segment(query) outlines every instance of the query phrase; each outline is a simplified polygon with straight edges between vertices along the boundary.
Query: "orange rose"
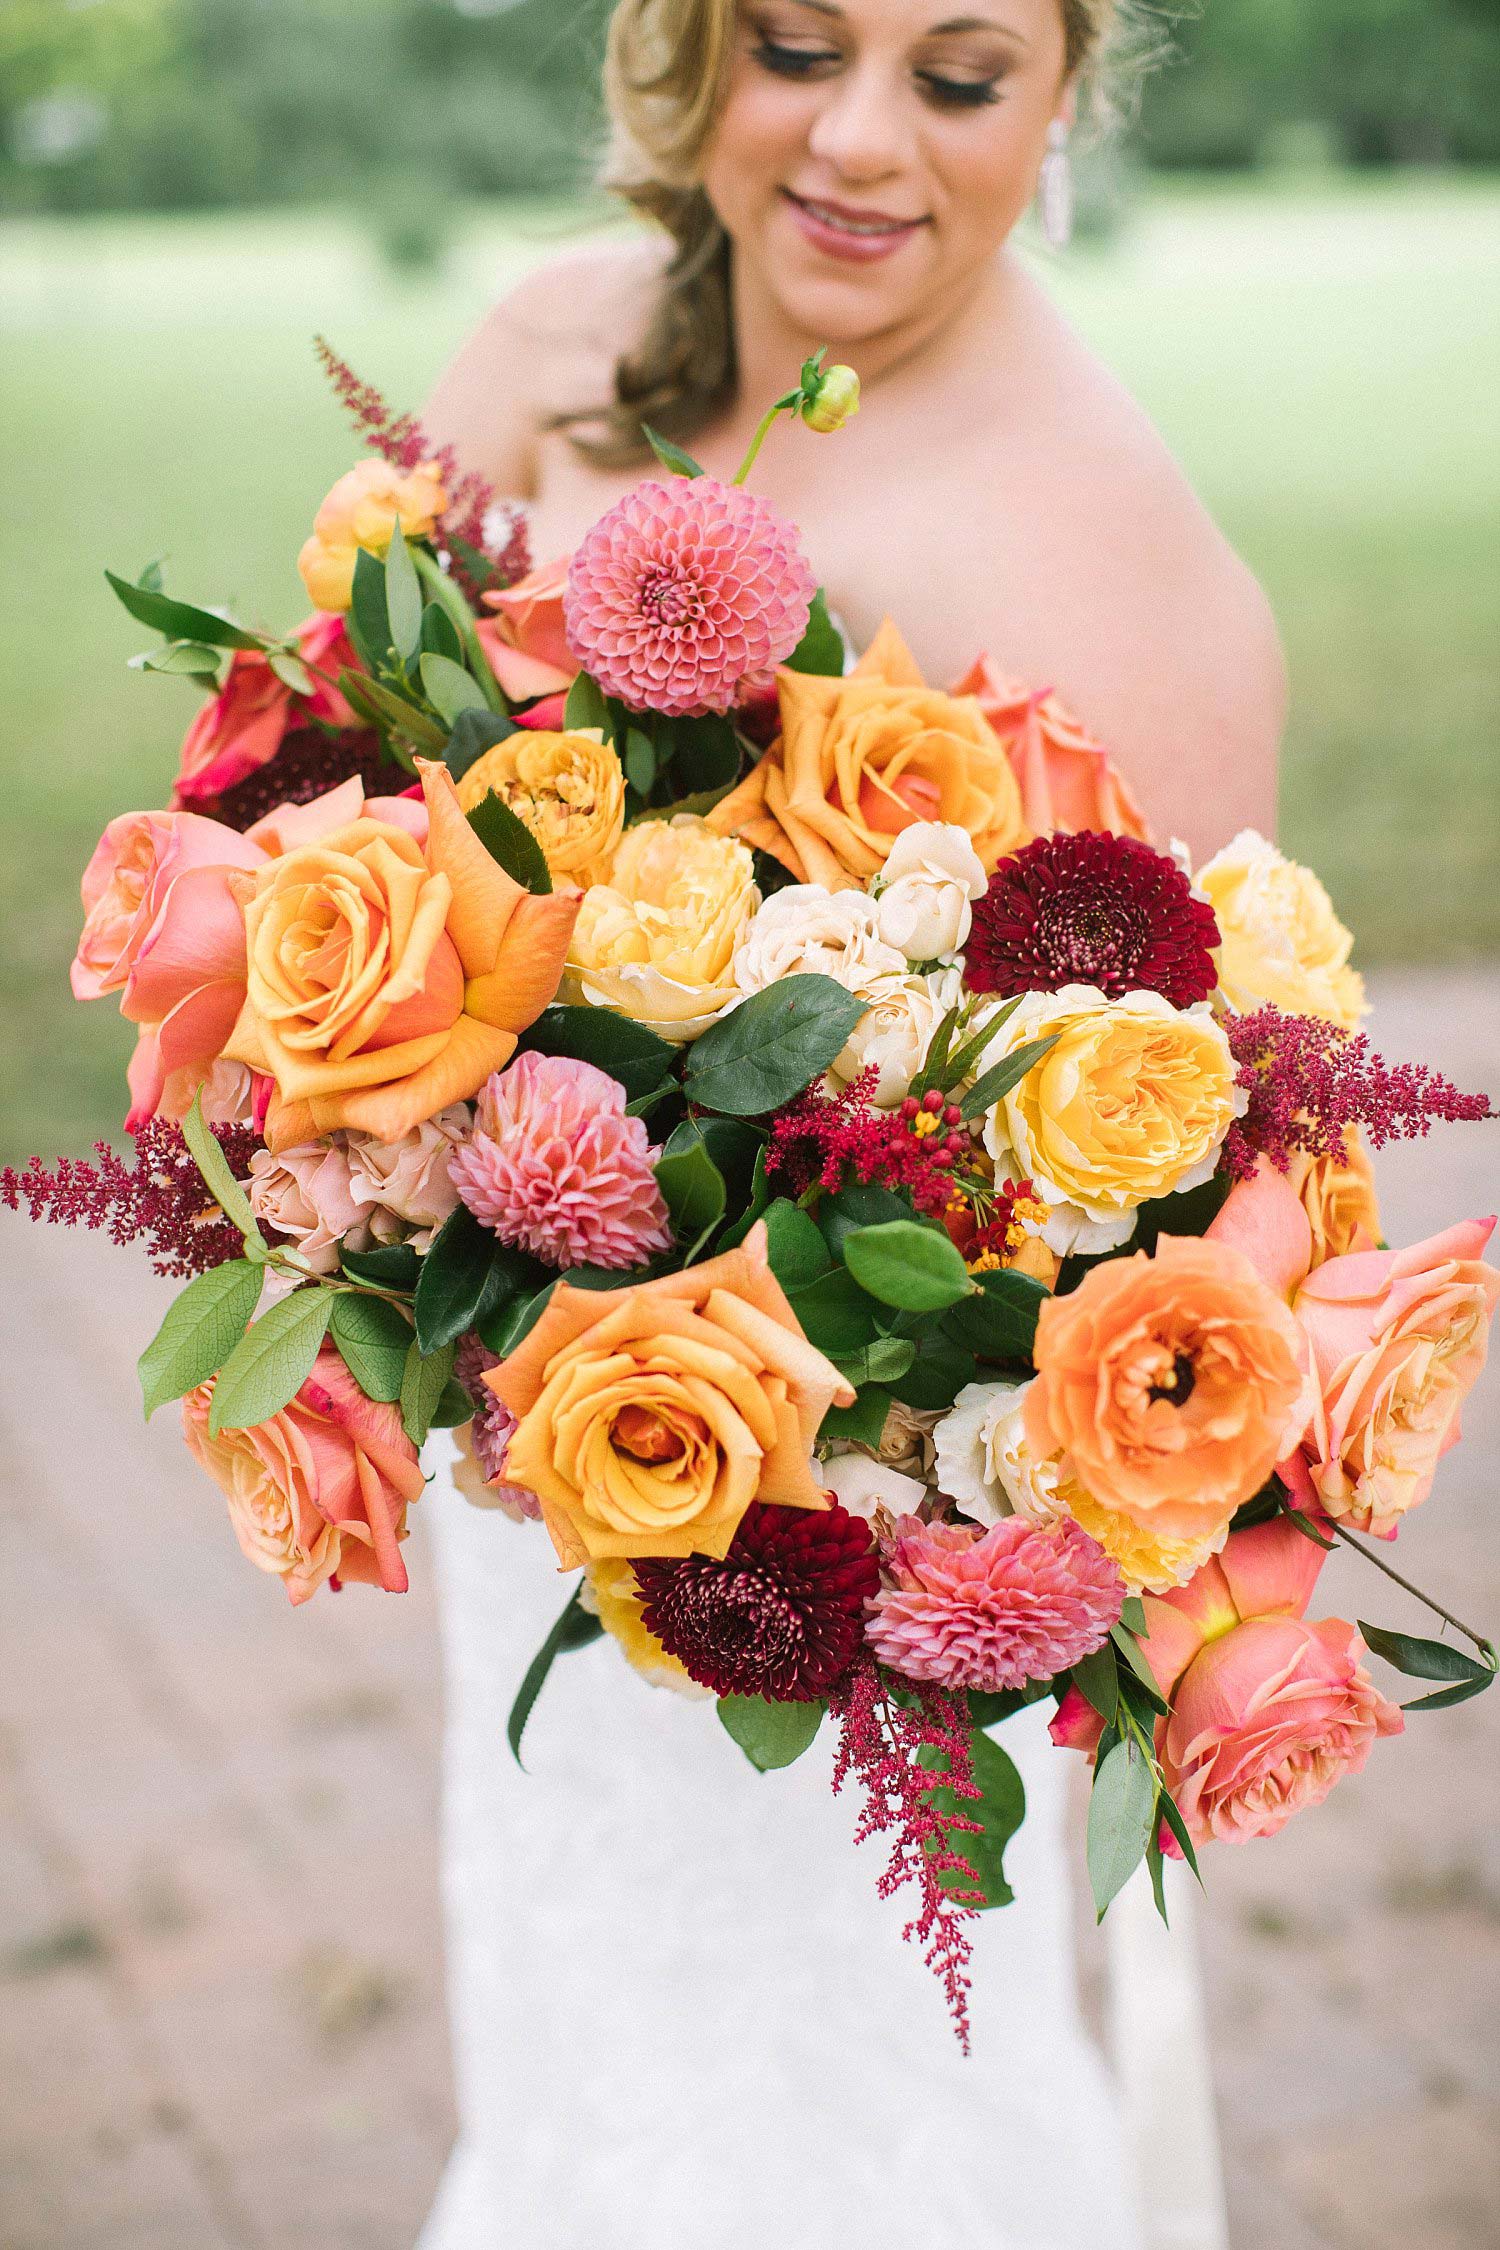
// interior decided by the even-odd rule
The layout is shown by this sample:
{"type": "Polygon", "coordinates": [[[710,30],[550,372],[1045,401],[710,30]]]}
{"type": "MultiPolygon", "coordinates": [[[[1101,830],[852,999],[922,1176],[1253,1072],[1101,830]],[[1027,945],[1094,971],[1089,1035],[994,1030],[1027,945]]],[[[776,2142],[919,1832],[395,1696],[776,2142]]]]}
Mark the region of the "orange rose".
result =
{"type": "Polygon", "coordinates": [[[1019,786],[1026,827],[1035,834],[1105,831],[1149,842],[1151,833],[1140,809],[1110,757],[1050,689],[1033,693],[1002,675],[988,656],[984,654],[954,687],[955,696],[973,696],[1004,748],[1019,786]]]}
{"type": "Polygon", "coordinates": [[[429,827],[425,847],[404,827],[366,817],[287,853],[252,875],[232,877],[244,912],[247,943],[246,1000],[225,1054],[275,1079],[265,1138],[274,1152],[347,1126],[392,1143],[451,1103],[469,1098],[514,1052],[518,1033],[534,1020],[556,990],[578,906],[576,895],[530,895],[493,861],[468,825],[445,767],[424,760],[421,771],[429,827]]]}
{"type": "Polygon", "coordinates": [[[1003,750],[974,697],[953,697],[928,687],[890,620],[846,678],[799,673],[783,667],[777,676],[782,736],[745,780],[707,816],[712,827],[769,851],[799,880],[837,889],[858,886],[881,871],[896,835],[917,821],[958,825],[968,833],[987,873],[1028,836],[1019,789],[1003,750]]]}
{"type": "Polygon", "coordinates": [[[1026,1397],[1026,1439],[1039,1459],[1062,1452],[1094,1501],[1131,1519],[1139,1528],[1180,1540],[1215,1534],[1261,1486],[1307,1425],[1303,1346],[1290,1309],[1257,1275],[1248,1258],[1227,1244],[1163,1236],[1153,1257],[1143,1252],[1094,1267],[1076,1291],[1043,1304],[1035,1344],[1037,1380],[1026,1397]]]}
{"type": "Polygon", "coordinates": [[[835,1367],[807,1341],[767,1263],[764,1225],[756,1224],[742,1246],[696,1267],[632,1287],[608,1291],[582,1290],[560,1281],[536,1327],[484,1380],[518,1419],[506,1455],[506,1476],[534,1492],[564,1568],[611,1556],[724,1556],[751,1500],[816,1509],[828,1504],[810,1461],[812,1441],[831,1403],[850,1404],[854,1393],[835,1367]]]}

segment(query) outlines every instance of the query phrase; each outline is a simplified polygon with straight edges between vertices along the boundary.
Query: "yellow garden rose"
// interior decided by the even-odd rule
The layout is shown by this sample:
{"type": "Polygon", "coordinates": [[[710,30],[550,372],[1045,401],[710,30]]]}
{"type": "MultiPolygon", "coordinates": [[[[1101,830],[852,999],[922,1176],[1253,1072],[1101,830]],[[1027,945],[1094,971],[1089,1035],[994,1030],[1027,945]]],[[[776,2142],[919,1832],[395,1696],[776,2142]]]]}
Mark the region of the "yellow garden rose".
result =
{"type": "Polygon", "coordinates": [[[628,829],[614,855],[607,880],[585,892],[568,956],[567,985],[572,998],[612,1009],[677,1044],[699,1036],[737,996],[732,964],[743,929],[760,904],[750,851],[742,844],[714,834],[697,817],[679,816],[670,821],[644,821],[628,829]]]}
{"type": "Polygon", "coordinates": [[[1111,1000],[1090,985],[1025,996],[976,1065],[976,1075],[1031,1040],[1053,1037],[1057,1043],[987,1115],[984,1141],[1002,1176],[1028,1180],[1047,1213],[1042,1238],[1058,1254],[1105,1252],[1129,1240],[1140,1204],[1202,1183],[1212,1176],[1226,1132],[1243,1103],[1226,1035],[1206,1005],[1180,1010],[1160,995],[1141,991],[1111,1000]]]}
{"type": "Polygon", "coordinates": [[[423,760],[421,769],[429,826],[425,847],[405,828],[365,817],[228,881],[243,910],[247,946],[246,999],[224,1054],[276,1081],[264,1134],[273,1153],[346,1127],[392,1143],[449,1105],[469,1098],[514,1052],[518,1035],[553,998],[578,903],[572,895],[533,896],[492,860],[465,819],[445,768],[423,760]]]}
{"type": "Polygon", "coordinates": [[[1378,1247],[1382,1232],[1373,1166],[1358,1128],[1346,1130],[1343,1153],[1337,1156],[1294,1154],[1289,1179],[1309,1220],[1312,1236],[1312,1264],[1319,1267],[1331,1258],[1378,1247]]]}
{"type": "Polygon", "coordinates": [[[742,1246],[695,1267],[632,1287],[594,1292],[559,1282],[538,1324],[484,1380],[518,1419],[506,1455],[506,1475],[535,1493],[564,1568],[611,1557],[710,1555],[723,1557],[751,1500],[814,1509],[827,1505],[810,1461],[812,1441],[831,1403],[852,1404],[853,1390],[833,1365],[808,1342],[768,1266],[764,1225],[756,1224],[742,1246]]]}
{"type": "Polygon", "coordinates": [[[587,1564],[580,1599],[581,1606],[597,1615],[606,1632],[613,1637],[626,1660],[651,1684],[670,1688],[691,1698],[704,1699],[714,1692],[698,1683],[645,1625],[641,1597],[629,1562],[620,1558],[606,1558],[587,1564]]]}
{"type": "Polygon", "coordinates": [[[1325,888],[1312,871],[1290,860],[1256,831],[1244,830],[1208,862],[1196,881],[1215,909],[1223,941],[1218,957],[1220,987],[1234,1007],[1247,1013],[1269,1002],[1285,1012],[1320,1018],[1352,1031],[1365,1013],[1364,985],[1349,963],[1354,938],[1337,916],[1325,888]]]}
{"type": "Polygon", "coordinates": [[[521,729],[483,753],[457,783],[459,803],[468,814],[492,791],[524,822],[542,848],[552,875],[584,888],[604,878],[610,856],[621,839],[624,817],[624,778],[618,757],[596,728],[558,733],[521,729]]]}
{"type": "Polygon", "coordinates": [[[798,879],[833,890],[862,885],[882,870],[896,836],[918,821],[956,825],[969,835],[986,873],[1027,838],[1019,787],[1003,748],[973,696],[956,697],[928,687],[895,627],[887,619],[868,651],[845,679],[781,669],[778,676],[782,736],[741,785],[707,816],[721,834],[737,834],[780,859],[798,879]]]}
{"type": "Polygon", "coordinates": [[[380,557],[386,553],[397,521],[406,537],[428,538],[449,503],[436,461],[405,472],[379,457],[361,461],[334,485],[317,512],[313,531],[299,553],[298,566],[310,598],[320,611],[345,612],[351,604],[356,557],[361,547],[380,557]]]}

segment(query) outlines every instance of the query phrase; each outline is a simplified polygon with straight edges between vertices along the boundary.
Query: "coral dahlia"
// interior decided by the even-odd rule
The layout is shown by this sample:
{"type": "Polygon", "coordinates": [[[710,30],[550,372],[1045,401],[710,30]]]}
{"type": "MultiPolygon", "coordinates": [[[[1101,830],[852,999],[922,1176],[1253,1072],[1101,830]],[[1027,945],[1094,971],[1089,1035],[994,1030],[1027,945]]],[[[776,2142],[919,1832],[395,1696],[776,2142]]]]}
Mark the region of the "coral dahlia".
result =
{"type": "Polygon", "coordinates": [[[988,1530],[903,1517],[884,1556],[889,1582],[873,1601],[866,1635],[878,1659],[896,1672],[946,1688],[1003,1691],[1053,1677],[1102,1645],[1121,1612],[1126,1591],[1121,1573],[1099,1545],[1069,1519],[1042,1530],[1017,1517],[1007,1517],[988,1530]]]}
{"type": "Polygon", "coordinates": [[[776,666],[792,653],[806,629],[815,583],[795,532],[756,495],[706,476],[640,484],[593,526],[572,558],[564,601],[566,641],[598,684],[629,707],[680,717],[723,712],[770,689],[776,666]]]}
{"type": "Polygon", "coordinates": [[[723,1560],[693,1554],[682,1560],[636,1559],[633,1565],[648,1628],[695,1680],[721,1694],[759,1695],[771,1700],[812,1700],[829,1690],[860,1653],[865,1605],[878,1592],[879,1576],[868,1526],[834,1502],[825,1513],[752,1501],[723,1560]]]}
{"type": "Polygon", "coordinates": [[[1217,984],[1212,950],[1220,941],[1214,909],[1193,894],[1188,878],[1172,859],[1134,838],[1086,831],[1042,837],[1000,863],[983,897],[975,903],[966,957],[965,978],[972,989],[1004,997],[1089,983],[1112,999],[1134,991],[1156,991],[1180,1008],[1207,999],[1217,984]]]}

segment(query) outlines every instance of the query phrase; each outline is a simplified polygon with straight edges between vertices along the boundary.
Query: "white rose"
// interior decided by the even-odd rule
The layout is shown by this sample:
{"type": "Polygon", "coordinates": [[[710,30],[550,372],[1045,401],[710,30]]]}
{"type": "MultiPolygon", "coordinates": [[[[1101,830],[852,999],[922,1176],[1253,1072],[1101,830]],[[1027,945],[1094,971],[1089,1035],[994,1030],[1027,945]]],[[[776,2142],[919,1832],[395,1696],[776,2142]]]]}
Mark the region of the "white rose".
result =
{"type": "Polygon", "coordinates": [[[879,1075],[870,1097],[874,1106],[888,1110],[900,1104],[924,1061],[940,1021],[952,1003],[950,992],[956,972],[943,972],[925,977],[908,976],[885,981],[870,992],[870,1004],[830,1069],[830,1078],[843,1085],[868,1068],[875,1067],[879,1075]]]}
{"type": "Polygon", "coordinates": [[[1039,1461],[1026,1442],[1023,1407],[1032,1382],[973,1383],[960,1391],[948,1416],[939,1424],[935,1434],[936,1476],[939,1489],[975,1521],[991,1524],[1014,1512],[1038,1524],[1053,1521],[1064,1511],[1057,1497],[1061,1476],[1059,1456],[1039,1461]]]}
{"type": "Polygon", "coordinates": [[[821,1484],[832,1492],[844,1510],[869,1522],[877,1507],[884,1507],[893,1515],[915,1514],[927,1496],[923,1482],[858,1452],[834,1456],[817,1465],[816,1473],[821,1484]]]}
{"type": "Polygon", "coordinates": [[[368,1208],[371,1230],[377,1240],[410,1239],[420,1250],[428,1247],[433,1234],[455,1208],[459,1196],[449,1177],[448,1162],[453,1149],[467,1136],[472,1120],[467,1104],[455,1104],[417,1126],[396,1143],[381,1143],[361,1134],[349,1135],[350,1194],[356,1205],[368,1208]]]}
{"type": "Polygon", "coordinates": [[[882,870],[876,902],[878,931],[883,940],[912,962],[933,960],[956,954],[967,941],[971,924],[971,902],[985,893],[986,875],[968,833],[956,824],[916,823],[903,830],[896,838],[882,870]]]}
{"type": "Polygon", "coordinates": [[[881,980],[906,975],[907,957],[880,938],[874,901],[854,889],[832,893],[815,884],[786,886],[766,900],[747,923],[735,955],[733,973],[738,992],[749,997],[790,975],[812,973],[829,977],[856,995],[865,993],[881,980]]]}

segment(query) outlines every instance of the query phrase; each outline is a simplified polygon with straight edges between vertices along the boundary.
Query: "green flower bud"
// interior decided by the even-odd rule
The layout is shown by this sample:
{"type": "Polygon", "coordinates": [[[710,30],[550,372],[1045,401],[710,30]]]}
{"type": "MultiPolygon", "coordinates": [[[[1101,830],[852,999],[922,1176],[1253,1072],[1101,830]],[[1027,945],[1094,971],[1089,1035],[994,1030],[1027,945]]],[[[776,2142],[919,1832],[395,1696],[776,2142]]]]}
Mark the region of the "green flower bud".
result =
{"type": "Polygon", "coordinates": [[[838,431],[858,410],[860,401],[860,381],[854,370],[846,365],[838,364],[816,373],[804,387],[800,410],[803,420],[810,429],[822,433],[838,431]]]}

